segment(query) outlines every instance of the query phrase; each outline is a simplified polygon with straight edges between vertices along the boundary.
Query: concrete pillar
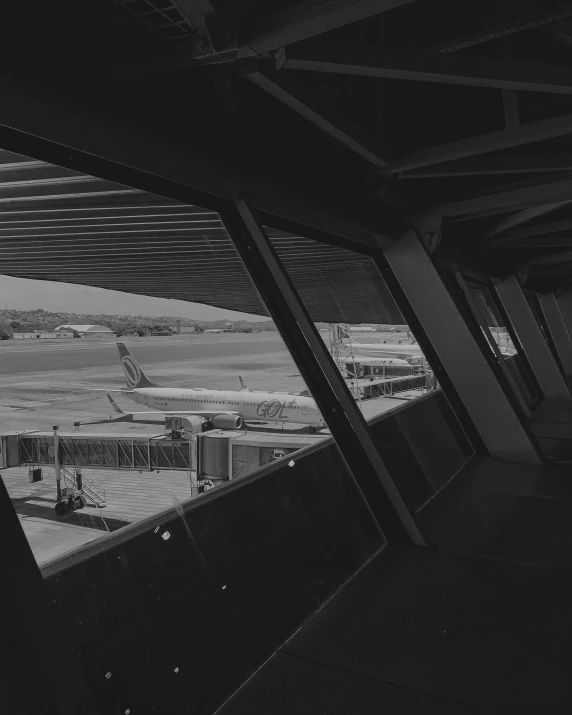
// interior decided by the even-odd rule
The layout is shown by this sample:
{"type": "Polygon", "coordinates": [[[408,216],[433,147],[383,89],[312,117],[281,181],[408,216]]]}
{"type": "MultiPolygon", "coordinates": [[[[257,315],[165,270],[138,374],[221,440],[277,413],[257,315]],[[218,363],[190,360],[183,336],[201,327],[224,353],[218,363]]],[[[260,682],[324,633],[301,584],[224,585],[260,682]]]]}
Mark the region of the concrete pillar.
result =
{"type": "Polygon", "coordinates": [[[466,408],[482,439],[491,455],[509,460],[540,464],[541,460],[534,443],[531,433],[517,414],[468,326],[459,311],[426,251],[412,229],[383,252],[402,289],[424,330],[455,389],[466,408]]]}
{"type": "Polygon", "coordinates": [[[556,400],[571,400],[572,396],[556,361],[548,345],[516,276],[512,275],[503,281],[496,284],[495,288],[537,380],[546,398],[556,400]]]}
{"type": "Polygon", "coordinates": [[[568,333],[572,338],[572,288],[563,288],[556,297],[560,312],[568,333]]]}
{"type": "Polygon", "coordinates": [[[567,327],[558,301],[554,293],[552,292],[547,294],[539,296],[539,303],[563,369],[565,376],[572,377],[572,342],[569,331],[567,327]]]}

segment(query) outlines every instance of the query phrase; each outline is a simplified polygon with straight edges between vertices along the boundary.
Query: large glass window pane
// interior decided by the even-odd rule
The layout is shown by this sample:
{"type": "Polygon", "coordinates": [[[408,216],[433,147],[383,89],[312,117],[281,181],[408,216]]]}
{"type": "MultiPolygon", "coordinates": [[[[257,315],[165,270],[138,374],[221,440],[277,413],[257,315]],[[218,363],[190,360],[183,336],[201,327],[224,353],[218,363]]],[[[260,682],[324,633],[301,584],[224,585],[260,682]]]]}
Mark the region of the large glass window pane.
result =
{"type": "Polygon", "coordinates": [[[412,331],[405,322],[388,288],[371,257],[265,226],[267,234],[339,369],[367,420],[436,388],[436,383],[431,369],[412,331]]]}
{"type": "Polygon", "coordinates": [[[407,325],[386,283],[372,258],[347,249],[266,226],[265,230],[316,327],[369,426],[370,434],[406,504],[413,512],[422,507],[472,456],[473,450],[459,422],[438,387],[431,367],[424,355],[411,328],[407,325]]]}
{"type": "Polygon", "coordinates": [[[465,277],[459,278],[464,284],[470,295],[469,299],[475,318],[480,325],[491,350],[502,361],[500,365],[510,388],[517,391],[519,396],[527,407],[532,407],[541,399],[542,394],[517,337],[499,301],[493,286],[465,277]]]}
{"type": "Polygon", "coordinates": [[[555,361],[564,376],[564,370],[555,344],[549,327],[546,320],[537,294],[530,291],[525,291],[525,295],[528,303],[533,313],[544,338],[550,350],[555,361]]]}
{"type": "MultiPolygon", "coordinates": [[[[4,190],[0,199],[0,278],[6,298],[2,317],[0,350],[2,475],[38,562],[42,563],[198,497],[265,470],[283,466],[293,479],[298,450],[320,444],[330,436],[325,422],[260,297],[218,213],[200,206],[187,205],[7,152],[0,153],[0,161],[10,165],[10,179],[38,180],[33,184],[4,190]]],[[[342,460],[337,459],[346,479],[352,480],[342,460]]]]}

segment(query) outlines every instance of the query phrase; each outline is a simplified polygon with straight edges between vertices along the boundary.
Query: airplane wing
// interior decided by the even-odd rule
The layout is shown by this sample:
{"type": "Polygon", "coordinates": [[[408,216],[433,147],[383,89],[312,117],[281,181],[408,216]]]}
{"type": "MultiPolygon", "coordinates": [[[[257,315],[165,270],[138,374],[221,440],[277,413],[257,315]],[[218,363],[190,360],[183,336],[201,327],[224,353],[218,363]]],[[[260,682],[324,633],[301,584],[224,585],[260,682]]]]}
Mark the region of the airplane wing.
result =
{"type": "Polygon", "coordinates": [[[183,417],[188,416],[192,416],[213,417],[221,415],[240,415],[238,411],[223,410],[213,411],[190,411],[151,411],[129,412],[121,412],[125,415],[131,415],[136,418],[149,415],[152,416],[160,416],[179,416],[183,417]]]}
{"type": "Polygon", "coordinates": [[[179,416],[183,417],[194,416],[198,416],[207,418],[225,415],[237,415],[241,414],[235,411],[189,412],[171,412],[146,411],[142,412],[122,412],[118,417],[84,422],[79,423],[83,425],[127,422],[131,424],[165,425],[165,417],[170,416],[179,416]]]}
{"type": "Polygon", "coordinates": [[[166,416],[198,416],[208,418],[215,417],[221,415],[239,415],[240,413],[236,411],[155,411],[149,410],[133,412],[124,412],[111,396],[108,393],[108,398],[114,410],[120,416],[113,418],[84,422],[80,424],[97,424],[127,422],[131,423],[164,425],[166,416]]]}
{"type": "Polygon", "coordinates": [[[120,389],[98,388],[94,388],[86,387],[88,388],[83,388],[89,391],[95,391],[109,393],[133,394],[134,391],[129,389],[120,389]]]}

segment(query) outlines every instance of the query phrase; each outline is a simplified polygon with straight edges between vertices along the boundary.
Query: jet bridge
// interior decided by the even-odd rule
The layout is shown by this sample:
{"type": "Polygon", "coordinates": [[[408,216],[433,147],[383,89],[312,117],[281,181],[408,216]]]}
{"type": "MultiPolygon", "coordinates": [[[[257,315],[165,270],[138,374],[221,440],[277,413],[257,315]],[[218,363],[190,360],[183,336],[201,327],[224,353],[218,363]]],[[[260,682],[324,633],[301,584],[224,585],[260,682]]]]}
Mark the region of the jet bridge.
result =
{"type": "MultiPolygon", "coordinates": [[[[148,471],[163,470],[194,471],[196,467],[196,447],[194,439],[180,439],[174,440],[164,435],[156,435],[65,433],[59,431],[59,462],[62,467],[88,467],[92,469],[110,469],[148,471]]],[[[55,465],[54,432],[28,432],[15,433],[0,435],[0,468],[28,465],[55,465]]]]}

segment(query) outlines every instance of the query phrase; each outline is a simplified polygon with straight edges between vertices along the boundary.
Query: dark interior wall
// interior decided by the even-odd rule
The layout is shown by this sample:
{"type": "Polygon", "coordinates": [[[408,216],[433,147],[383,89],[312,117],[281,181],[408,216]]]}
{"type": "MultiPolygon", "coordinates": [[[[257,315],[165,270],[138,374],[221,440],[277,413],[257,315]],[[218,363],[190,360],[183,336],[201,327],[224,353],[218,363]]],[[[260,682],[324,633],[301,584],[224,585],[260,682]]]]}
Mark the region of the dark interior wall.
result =
{"type": "MultiPolygon", "coordinates": [[[[383,546],[384,541],[335,446],[330,440],[237,482],[143,524],[137,524],[53,562],[45,568],[47,590],[59,613],[64,614],[68,637],[74,645],[77,662],[102,712],[211,713],[346,581],[383,546]]],[[[414,512],[459,470],[473,451],[442,393],[437,391],[371,423],[372,435],[410,509],[414,512]]]]}
{"type": "Polygon", "coordinates": [[[415,400],[401,408],[371,422],[370,429],[374,441],[405,502],[412,512],[416,512],[440,490],[473,457],[474,451],[459,421],[442,392],[438,390],[420,399],[415,400]]]}
{"type": "Polygon", "coordinates": [[[142,532],[138,524],[131,539],[128,531],[117,533],[108,544],[82,551],[87,557],[72,565],[63,558],[61,571],[53,562],[45,584],[59,612],[65,615],[69,637],[75,647],[77,662],[93,692],[101,712],[211,713],[311,614],[382,547],[383,538],[359,494],[334,444],[295,458],[293,467],[286,461],[220,493],[166,514],[158,528],[156,520],[142,532]]]}

